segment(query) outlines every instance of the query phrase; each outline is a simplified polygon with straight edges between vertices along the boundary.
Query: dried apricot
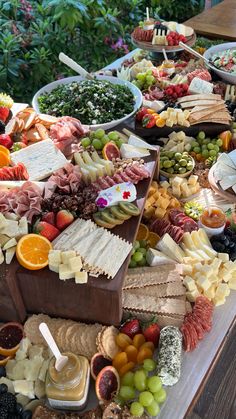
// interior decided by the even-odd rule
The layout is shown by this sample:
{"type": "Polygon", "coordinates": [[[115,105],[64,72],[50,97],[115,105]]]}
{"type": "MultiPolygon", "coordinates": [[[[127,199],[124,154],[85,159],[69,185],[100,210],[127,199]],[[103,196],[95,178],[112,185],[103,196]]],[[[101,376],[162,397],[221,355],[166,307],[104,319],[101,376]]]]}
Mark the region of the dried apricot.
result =
{"type": "Polygon", "coordinates": [[[146,347],[150,349],[154,352],[155,347],[154,346],[153,342],[149,341],[147,342],[146,342],[138,349],[140,350],[146,347]]]}
{"type": "Polygon", "coordinates": [[[132,341],[130,337],[127,335],[123,333],[119,333],[116,337],[116,342],[118,346],[122,349],[125,349],[128,345],[132,345],[132,341]]]}
{"type": "Polygon", "coordinates": [[[129,361],[132,361],[136,363],[137,359],[138,350],[134,345],[130,345],[126,347],[125,350],[126,353],[129,361]]]}
{"type": "Polygon", "coordinates": [[[126,373],[130,371],[135,367],[135,363],[131,361],[129,362],[122,367],[119,371],[119,374],[121,378],[125,373],[126,373]]]}
{"type": "Polygon", "coordinates": [[[126,352],[119,352],[114,358],[112,362],[113,367],[114,367],[119,371],[124,365],[128,363],[128,358],[126,352]]]}
{"type": "Polygon", "coordinates": [[[133,344],[138,350],[146,341],[146,340],[143,334],[138,334],[134,336],[133,340],[133,344]]]}
{"type": "Polygon", "coordinates": [[[137,356],[137,363],[139,364],[143,363],[144,360],[150,358],[150,360],[153,356],[153,352],[150,348],[146,347],[145,347],[141,349],[140,349],[137,356]]]}

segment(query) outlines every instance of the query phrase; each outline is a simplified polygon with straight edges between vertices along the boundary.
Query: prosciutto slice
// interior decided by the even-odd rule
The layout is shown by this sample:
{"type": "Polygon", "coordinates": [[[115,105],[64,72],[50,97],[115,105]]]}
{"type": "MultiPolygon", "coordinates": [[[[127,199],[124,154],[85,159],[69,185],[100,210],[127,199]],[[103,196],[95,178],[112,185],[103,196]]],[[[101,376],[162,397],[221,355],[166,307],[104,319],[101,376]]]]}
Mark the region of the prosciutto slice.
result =
{"type": "Polygon", "coordinates": [[[54,142],[55,145],[62,151],[65,156],[69,156],[73,151],[74,153],[76,144],[78,144],[81,137],[88,133],[89,131],[88,127],[81,124],[81,122],[75,118],[67,116],[61,118],[54,124],[50,128],[50,136],[54,142]]]}
{"type": "Polygon", "coordinates": [[[62,191],[66,194],[71,194],[76,193],[81,185],[82,181],[82,175],[79,166],[75,166],[69,162],[68,164],[58,170],[50,177],[46,183],[45,188],[44,198],[50,198],[53,194],[57,188],[62,191]]]}

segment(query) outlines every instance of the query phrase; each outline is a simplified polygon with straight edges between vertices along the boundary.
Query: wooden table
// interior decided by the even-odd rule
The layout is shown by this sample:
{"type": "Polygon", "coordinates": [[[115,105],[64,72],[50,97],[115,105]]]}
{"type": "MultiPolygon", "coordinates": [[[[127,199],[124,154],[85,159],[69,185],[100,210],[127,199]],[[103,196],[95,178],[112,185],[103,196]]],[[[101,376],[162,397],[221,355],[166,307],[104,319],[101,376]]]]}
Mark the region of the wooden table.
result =
{"type": "Polygon", "coordinates": [[[236,0],[225,0],[217,5],[184,22],[186,25],[190,26],[194,29],[196,33],[202,35],[212,38],[219,38],[225,39],[231,41],[236,41],[236,0]]]}

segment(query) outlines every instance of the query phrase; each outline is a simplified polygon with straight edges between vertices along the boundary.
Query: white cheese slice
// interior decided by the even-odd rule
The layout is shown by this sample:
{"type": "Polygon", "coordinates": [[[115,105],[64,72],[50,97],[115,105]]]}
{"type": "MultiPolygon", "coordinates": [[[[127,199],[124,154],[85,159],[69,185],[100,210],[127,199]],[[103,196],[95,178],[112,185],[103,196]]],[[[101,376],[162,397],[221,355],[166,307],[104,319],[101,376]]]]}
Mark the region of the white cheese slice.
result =
{"type": "Polygon", "coordinates": [[[222,167],[222,165],[225,165],[230,167],[234,169],[236,168],[236,163],[234,163],[235,158],[235,154],[233,150],[232,152],[228,153],[229,154],[223,153],[218,157],[217,162],[217,166],[219,162],[220,163],[220,167],[222,167]]]}
{"type": "Polygon", "coordinates": [[[16,246],[14,246],[6,250],[6,254],[5,256],[6,260],[6,264],[10,264],[13,259],[14,256],[16,251],[16,246]]]}
{"type": "Polygon", "coordinates": [[[149,266],[156,266],[170,263],[174,263],[176,262],[172,259],[168,257],[163,253],[155,249],[149,248],[146,255],[147,262],[149,266]]]}
{"type": "Polygon", "coordinates": [[[129,138],[128,140],[128,144],[139,148],[143,148],[157,151],[157,147],[151,145],[146,142],[138,137],[132,134],[129,138]]]}
{"type": "Polygon", "coordinates": [[[1,212],[0,214],[0,230],[4,228],[5,227],[7,227],[7,221],[3,214],[1,212]]]}
{"type": "Polygon", "coordinates": [[[236,184],[236,174],[234,175],[232,175],[224,178],[219,182],[221,187],[222,187],[223,190],[225,190],[231,187],[236,184]]]}
{"type": "Polygon", "coordinates": [[[194,77],[191,82],[189,86],[189,92],[192,94],[201,94],[201,93],[205,94],[212,93],[213,91],[213,84],[197,77],[194,77]]]}
{"type": "Polygon", "coordinates": [[[6,250],[12,247],[17,245],[17,243],[15,239],[16,238],[13,238],[11,239],[6,243],[5,244],[3,247],[3,250],[6,250]]]}
{"type": "Polygon", "coordinates": [[[0,266],[4,261],[4,255],[1,248],[0,249],[0,266]]]}
{"type": "Polygon", "coordinates": [[[229,261],[229,254],[227,253],[218,253],[218,259],[222,260],[221,261],[225,262],[229,261]]]}
{"type": "Polygon", "coordinates": [[[139,158],[146,157],[150,155],[150,153],[147,149],[147,148],[136,147],[132,145],[128,144],[122,144],[120,150],[121,156],[124,158],[139,158]]]}
{"type": "Polygon", "coordinates": [[[68,161],[61,151],[55,146],[52,140],[48,139],[34,144],[30,146],[15,152],[11,154],[11,159],[14,164],[20,163],[20,162],[24,164],[28,172],[29,176],[29,180],[34,181],[38,181],[46,178],[54,172],[65,165],[68,161]]]}
{"type": "Polygon", "coordinates": [[[152,109],[157,112],[161,110],[165,105],[166,104],[162,101],[158,101],[158,100],[151,101],[144,99],[143,101],[143,105],[144,107],[152,109]]]}
{"type": "Polygon", "coordinates": [[[177,244],[170,236],[168,233],[166,233],[157,244],[156,247],[159,250],[165,254],[172,259],[178,261],[176,262],[182,263],[185,255],[181,248],[177,244]]]}
{"type": "Polygon", "coordinates": [[[230,154],[229,152],[227,156],[229,157],[235,168],[236,166],[236,150],[231,151],[230,154]]]}

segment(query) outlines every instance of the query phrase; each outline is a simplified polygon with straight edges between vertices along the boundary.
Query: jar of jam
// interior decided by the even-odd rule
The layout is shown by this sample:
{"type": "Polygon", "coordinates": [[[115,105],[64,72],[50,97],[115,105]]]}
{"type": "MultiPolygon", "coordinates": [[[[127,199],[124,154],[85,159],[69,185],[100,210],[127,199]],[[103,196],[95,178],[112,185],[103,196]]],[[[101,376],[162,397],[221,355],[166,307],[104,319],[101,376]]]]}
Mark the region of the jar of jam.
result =
{"type": "Polygon", "coordinates": [[[88,395],[90,377],[89,364],[87,358],[73,354],[73,353],[68,352],[62,354],[67,356],[69,359],[61,371],[57,371],[55,367],[55,358],[53,357],[50,362],[46,380],[46,394],[51,407],[59,409],[76,410],[84,408],[86,404],[88,395]]]}
{"type": "Polygon", "coordinates": [[[200,217],[200,224],[206,231],[208,235],[211,235],[218,234],[222,233],[225,227],[226,221],[226,217],[224,213],[219,207],[215,206],[212,206],[205,209],[200,217]]]}

